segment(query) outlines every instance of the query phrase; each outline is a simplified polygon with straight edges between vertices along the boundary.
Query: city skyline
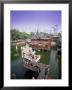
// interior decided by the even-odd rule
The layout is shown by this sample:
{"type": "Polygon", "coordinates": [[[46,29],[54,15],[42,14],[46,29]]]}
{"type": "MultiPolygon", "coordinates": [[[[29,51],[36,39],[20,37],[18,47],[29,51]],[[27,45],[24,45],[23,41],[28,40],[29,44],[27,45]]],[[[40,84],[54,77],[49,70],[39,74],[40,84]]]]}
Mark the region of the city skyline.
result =
{"type": "Polygon", "coordinates": [[[10,22],[11,26],[11,29],[15,29],[14,28],[22,32],[28,32],[26,33],[32,32],[36,32],[37,30],[38,28],[39,30],[39,32],[43,32],[50,33],[52,29],[53,31],[54,28],[54,26],[57,32],[61,32],[61,11],[42,11],[38,10],[40,11],[36,10],[38,11],[11,11],[11,24],[10,22]]]}

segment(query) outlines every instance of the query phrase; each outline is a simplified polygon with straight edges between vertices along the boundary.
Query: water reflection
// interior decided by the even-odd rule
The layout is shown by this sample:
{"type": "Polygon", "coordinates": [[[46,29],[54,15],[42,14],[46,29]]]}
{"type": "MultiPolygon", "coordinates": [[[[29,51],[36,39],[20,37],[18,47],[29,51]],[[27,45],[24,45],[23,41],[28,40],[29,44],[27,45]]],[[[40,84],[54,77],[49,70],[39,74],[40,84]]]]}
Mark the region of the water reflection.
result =
{"type": "Polygon", "coordinates": [[[57,79],[59,79],[60,72],[59,74],[60,71],[58,70],[60,70],[59,67],[59,61],[57,57],[57,50],[52,49],[51,51],[50,62],[50,69],[49,74],[50,74],[52,78],[57,79]]]}
{"type": "Polygon", "coordinates": [[[23,79],[25,74],[25,73],[29,70],[23,67],[25,66],[23,66],[21,58],[18,58],[18,59],[11,62],[11,73],[14,74],[12,73],[16,74],[16,78],[19,79],[23,79]]]}
{"type": "MultiPolygon", "coordinates": [[[[22,58],[20,57],[19,57],[15,60],[11,60],[11,74],[15,74],[16,75],[16,79],[31,79],[34,73],[34,72],[24,67],[22,62],[22,58]]],[[[50,58],[50,70],[49,74],[50,74],[52,78],[57,79],[59,79],[60,72],[59,74],[60,71],[58,70],[60,70],[59,67],[59,60],[56,58],[57,54],[57,50],[53,50],[52,48],[50,58]]]]}

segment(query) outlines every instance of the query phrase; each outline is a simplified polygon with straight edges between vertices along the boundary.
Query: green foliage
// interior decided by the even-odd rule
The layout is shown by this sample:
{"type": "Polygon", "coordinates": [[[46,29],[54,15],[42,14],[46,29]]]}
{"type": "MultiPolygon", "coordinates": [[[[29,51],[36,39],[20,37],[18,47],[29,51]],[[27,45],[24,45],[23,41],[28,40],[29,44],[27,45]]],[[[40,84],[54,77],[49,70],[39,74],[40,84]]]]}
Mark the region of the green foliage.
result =
{"type": "Polygon", "coordinates": [[[19,32],[18,31],[14,29],[15,30],[11,30],[11,40],[15,40],[19,39],[19,32]]]}
{"type": "Polygon", "coordinates": [[[27,39],[28,38],[28,34],[24,32],[21,32],[19,33],[20,39],[27,39]]]}
{"type": "Polygon", "coordinates": [[[32,36],[36,34],[34,32],[30,32],[31,37],[32,36]]]}
{"type": "Polygon", "coordinates": [[[17,40],[22,39],[20,40],[26,39],[30,37],[30,34],[29,34],[25,32],[19,32],[18,30],[14,29],[12,30],[11,31],[11,40],[17,40]]]}

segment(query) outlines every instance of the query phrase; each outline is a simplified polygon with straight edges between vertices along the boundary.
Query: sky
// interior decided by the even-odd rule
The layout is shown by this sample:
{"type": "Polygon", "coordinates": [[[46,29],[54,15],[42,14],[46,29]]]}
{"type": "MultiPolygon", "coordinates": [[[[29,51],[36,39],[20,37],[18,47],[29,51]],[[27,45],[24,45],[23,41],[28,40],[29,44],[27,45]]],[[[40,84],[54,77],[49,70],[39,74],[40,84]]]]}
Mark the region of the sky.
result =
{"type": "Polygon", "coordinates": [[[50,11],[52,10],[48,11],[50,10],[47,11],[43,10],[45,11],[41,10],[43,11],[38,10],[36,11],[30,10],[32,11],[11,11],[10,16],[11,14],[10,18],[11,16],[11,23],[10,21],[11,29],[15,29],[13,28],[17,29],[22,32],[29,32],[27,33],[32,32],[36,32],[38,28],[39,33],[40,32],[45,32],[49,33],[53,31],[54,31],[54,28],[52,27],[55,27],[55,32],[56,30],[57,32],[61,31],[61,11],[50,11]]]}

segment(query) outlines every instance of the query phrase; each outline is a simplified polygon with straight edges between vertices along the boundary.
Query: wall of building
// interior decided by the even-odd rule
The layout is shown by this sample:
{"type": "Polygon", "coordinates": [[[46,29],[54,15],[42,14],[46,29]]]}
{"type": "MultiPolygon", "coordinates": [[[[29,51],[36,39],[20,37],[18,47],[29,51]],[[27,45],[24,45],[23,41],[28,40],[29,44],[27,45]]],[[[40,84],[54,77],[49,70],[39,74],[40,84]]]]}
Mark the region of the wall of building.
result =
{"type": "Polygon", "coordinates": [[[35,48],[38,49],[47,49],[51,48],[51,45],[52,39],[48,39],[50,38],[46,39],[48,38],[44,39],[32,39],[30,45],[31,47],[35,49],[35,48]]]}

